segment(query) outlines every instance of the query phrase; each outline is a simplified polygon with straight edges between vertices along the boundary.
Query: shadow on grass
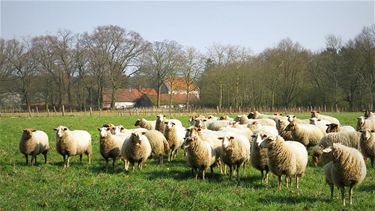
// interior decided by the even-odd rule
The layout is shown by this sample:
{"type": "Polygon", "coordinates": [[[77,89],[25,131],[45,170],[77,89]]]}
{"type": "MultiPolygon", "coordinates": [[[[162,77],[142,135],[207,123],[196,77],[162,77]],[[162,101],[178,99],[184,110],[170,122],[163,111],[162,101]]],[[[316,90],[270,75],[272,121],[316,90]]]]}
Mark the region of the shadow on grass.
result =
{"type": "Polygon", "coordinates": [[[328,198],[324,198],[313,196],[305,195],[301,194],[297,195],[296,193],[287,193],[287,195],[271,194],[263,197],[261,197],[257,200],[261,203],[265,204],[270,203],[289,204],[305,203],[310,204],[314,203],[318,201],[322,201],[327,203],[332,201],[328,198]]]}
{"type": "Polygon", "coordinates": [[[375,190],[375,184],[368,184],[364,185],[361,185],[358,189],[358,191],[368,192],[373,193],[375,190]]]}

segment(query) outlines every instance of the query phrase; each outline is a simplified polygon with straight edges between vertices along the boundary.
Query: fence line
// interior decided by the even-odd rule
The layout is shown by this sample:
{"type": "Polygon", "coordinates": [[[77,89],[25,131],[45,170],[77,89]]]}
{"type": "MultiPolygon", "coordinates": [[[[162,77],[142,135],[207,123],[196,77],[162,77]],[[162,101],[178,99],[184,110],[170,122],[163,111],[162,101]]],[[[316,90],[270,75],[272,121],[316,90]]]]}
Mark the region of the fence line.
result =
{"type": "MultiPolygon", "coordinates": [[[[202,114],[200,113],[217,115],[224,114],[247,114],[252,111],[256,110],[260,112],[287,113],[292,113],[309,112],[313,110],[324,112],[335,112],[335,109],[332,107],[315,107],[311,106],[307,107],[296,107],[288,108],[284,107],[278,108],[272,108],[264,106],[254,107],[242,107],[234,108],[230,107],[226,108],[211,108],[197,107],[189,109],[181,109],[159,108],[134,108],[130,109],[110,110],[96,110],[90,107],[88,111],[73,111],[71,110],[67,112],[63,105],[62,108],[59,110],[54,107],[52,112],[48,109],[45,111],[39,111],[37,107],[32,108],[28,111],[18,110],[16,109],[0,110],[0,117],[9,117],[13,116],[22,117],[35,117],[70,116],[138,116],[145,116],[156,115],[161,113],[165,114],[169,114],[170,116],[189,115],[202,114]]],[[[346,111],[343,109],[339,109],[339,111],[346,111]]],[[[362,110],[358,110],[353,112],[363,111],[362,110]]]]}

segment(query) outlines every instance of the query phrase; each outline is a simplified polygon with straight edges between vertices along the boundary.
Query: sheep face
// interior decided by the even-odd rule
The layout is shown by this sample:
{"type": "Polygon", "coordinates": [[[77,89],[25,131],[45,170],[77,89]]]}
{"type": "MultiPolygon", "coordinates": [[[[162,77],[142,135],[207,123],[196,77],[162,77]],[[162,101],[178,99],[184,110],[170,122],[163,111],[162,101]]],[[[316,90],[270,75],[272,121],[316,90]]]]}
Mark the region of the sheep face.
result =
{"type": "Polygon", "coordinates": [[[292,123],[291,121],[285,129],[285,131],[294,131],[296,126],[296,124],[293,120],[292,123]]]}
{"type": "Polygon", "coordinates": [[[161,114],[157,115],[157,120],[161,122],[163,122],[165,119],[165,115],[161,114]]]}
{"type": "Polygon", "coordinates": [[[338,124],[332,123],[330,124],[326,124],[327,127],[326,132],[327,133],[334,132],[338,132],[338,124]]]}
{"type": "Polygon", "coordinates": [[[140,145],[142,140],[142,135],[144,135],[144,133],[138,132],[133,132],[131,135],[131,139],[133,143],[133,144],[138,145],[140,145]]]}
{"type": "Polygon", "coordinates": [[[363,130],[359,131],[361,132],[361,140],[368,141],[371,137],[373,132],[375,132],[374,130],[363,130]]]}
{"type": "Polygon", "coordinates": [[[54,129],[56,133],[56,136],[60,138],[62,138],[64,135],[69,129],[67,127],[63,126],[60,126],[54,129]]]}
{"type": "Polygon", "coordinates": [[[314,147],[312,151],[312,162],[314,166],[317,166],[320,158],[323,152],[322,150],[324,149],[320,146],[318,145],[314,147]]]}
{"type": "Polygon", "coordinates": [[[295,115],[287,115],[287,119],[289,122],[293,122],[296,118],[295,115]]]}
{"type": "Polygon", "coordinates": [[[370,110],[365,110],[364,113],[364,117],[367,118],[374,116],[373,112],[369,111],[370,110]]]}
{"type": "Polygon", "coordinates": [[[186,148],[190,146],[195,143],[196,143],[197,139],[199,138],[195,136],[193,137],[189,137],[185,139],[185,143],[184,144],[186,148]]]}
{"type": "Polygon", "coordinates": [[[98,128],[99,134],[101,139],[102,138],[107,137],[109,134],[111,129],[108,127],[101,127],[103,128],[98,128]]]}
{"type": "Polygon", "coordinates": [[[144,124],[145,120],[144,118],[140,119],[137,119],[136,123],[135,121],[135,126],[140,126],[144,124]]]}
{"type": "Polygon", "coordinates": [[[250,112],[248,116],[247,115],[248,119],[255,119],[256,117],[256,112],[250,112]]]}
{"type": "Polygon", "coordinates": [[[356,127],[357,131],[361,130],[364,125],[365,121],[365,118],[362,116],[357,118],[357,123],[356,127]]]}
{"type": "Polygon", "coordinates": [[[256,134],[258,135],[254,135],[256,136],[252,138],[256,139],[253,141],[256,141],[257,145],[262,148],[264,148],[268,147],[268,142],[269,142],[271,141],[267,141],[267,143],[265,142],[269,137],[265,134],[256,134]]]}
{"type": "Polygon", "coordinates": [[[232,136],[225,136],[223,137],[219,137],[218,139],[222,141],[222,144],[223,148],[228,149],[228,151],[231,147],[230,148],[231,144],[231,143],[234,139],[234,137],[232,136]]]}
{"type": "Polygon", "coordinates": [[[166,129],[170,129],[174,127],[175,125],[175,123],[171,121],[167,121],[169,122],[164,122],[165,126],[166,124],[166,129]]]}
{"type": "Polygon", "coordinates": [[[115,126],[114,129],[114,134],[120,134],[125,132],[125,128],[121,125],[117,125],[119,126],[115,126]]]}
{"type": "Polygon", "coordinates": [[[23,130],[23,134],[22,135],[24,139],[30,139],[32,135],[32,132],[34,132],[37,130],[30,128],[26,128],[24,129],[23,130]]]}
{"type": "Polygon", "coordinates": [[[316,111],[312,111],[311,114],[311,118],[315,117],[318,118],[318,113],[320,113],[316,111]]]}
{"type": "Polygon", "coordinates": [[[271,137],[267,137],[263,139],[260,141],[257,140],[258,146],[262,148],[269,148],[277,141],[277,137],[269,136],[271,137]]]}
{"type": "Polygon", "coordinates": [[[328,153],[328,156],[330,156],[332,161],[333,158],[337,160],[341,155],[342,154],[342,150],[340,150],[340,147],[343,145],[339,143],[333,143],[333,146],[330,146],[322,150],[323,153],[328,153]]]}

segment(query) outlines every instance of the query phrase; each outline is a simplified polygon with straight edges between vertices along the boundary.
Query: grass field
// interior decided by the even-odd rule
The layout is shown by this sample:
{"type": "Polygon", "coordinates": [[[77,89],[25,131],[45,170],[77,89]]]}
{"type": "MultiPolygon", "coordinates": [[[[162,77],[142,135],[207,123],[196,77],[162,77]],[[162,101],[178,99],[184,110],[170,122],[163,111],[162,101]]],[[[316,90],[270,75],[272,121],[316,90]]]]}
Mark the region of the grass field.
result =
{"type": "MultiPolygon", "coordinates": [[[[115,209],[140,210],[166,209],[171,210],[327,210],[338,210],[342,208],[339,191],[335,189],[335,201],[329,201],[329,187],[325,183],[323,169],[309,165],[303,178],[302,176],[299,193],[293,187],[291,192],[284,187],[282,191],[277,191],[277,177],[270,177],[270,183],[268,188],[261,183],[260,173],[251,167],[247,171],[239,183],[235,179],[229,180],[229,176],[219,174],[217,168],[213,177],[205,181],[195,180],[185,162],[181,150],[176,161],[158,166],[154,160],[148,160],[142,171],[137,170],[128,174],[124,173],[122,163],[118,162],[115,169],[105,173],[104,161],[99,152],[99,140],[96,128],[107,122],[123,125],[132,129],[137,116],[121,117],[102,117],[67,116],[63,117],[0,118],[0,210],[36,210],[43,209],[54,210],[58,209],[87,210],[111,210],[115,209]],[[90,132],[93,138],[93,161],[91,165],[87,165],[87,158],[81,164],[78,157],[74,157],[71,161],[71,168],[63,169],[62,156],[58,155],[55,148],[54,128],[61,124],[74,129],[84,129],[90,132]],[[31,127],[46,131],[50,139],[49,165],[42,163],[42,154],[38,158],[39,165],[35,166],[26,166],[24,156],[17,150],[22,128],[31,127]]],[[[368,171],[365,181],[354,189],[353,206],[346,205],[345,209],[352,210],[375,210],[375,171],[367,162],[368,171]]],[[[361,113],[329,113],[337,118],[344,124],[355,125],[356,119],[361,113]]],[[[298,113],[297,117],[304,118],[308,117],[309,113],[298,113]]],[[[187,126],[188,117],[178,117],[187,126]]],[[[148,116],[149,119],[155,119],[155,116],[148,116]]]]}

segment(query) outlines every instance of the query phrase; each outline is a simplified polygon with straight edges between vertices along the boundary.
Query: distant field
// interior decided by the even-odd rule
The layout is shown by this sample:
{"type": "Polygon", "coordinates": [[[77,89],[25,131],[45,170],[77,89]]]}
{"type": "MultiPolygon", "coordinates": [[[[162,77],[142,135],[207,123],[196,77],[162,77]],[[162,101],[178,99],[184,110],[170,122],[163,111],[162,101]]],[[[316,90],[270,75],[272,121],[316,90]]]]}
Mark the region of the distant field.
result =
{"type": "MultiPolygon", "coordinates": [[[[171,210],[327,210],[338,210],[342,208],[338,190],[335,189],[335,201],[330,201],[329,187],[325,184],[323,168],[308,166],[304,177],[302,177],[299,192],[295,191],[294,186],[289,192],[284,186],[282,191],[277,190],[277,177],[270,177],[270,184],[266,188],[261,182],[260,173],[251,167],[247,169],[246,176],[241,175],[241,182],[237,183],[235,179],[229,180],[229,176],[220,174],[216,167],[214,177],[204,181],[194,179],[183,158],[183,153],[180,151],[175,161],[158,166],[154,160],[148,160],[143,170],[124,174],[122,162],[118,162],[115,169],[105,173],[104,161],[99,152],[99,141],[97,127],[109,122],[116,124],[120,124],[133,129],[135,120],[141,116],[118,116],[114,117],[106,116],[98,117],[66,115],[65,117],[35,117],[31,118],[21,117],[0,117],[0,210],[33,210],[46,209],[53,210],[60,209],[79,210],[83,209],[98,210],[111,210],[115,209],[140,210],[166,209],[171,210]],[[71,168],[63,169],[62,158],[55,150],[54,128],[59,125],[64,125],[74,129],[84,129],[90,132],[93,138],[93,161],[91,165],[87,165],[87,158],[81,164],[78,157],[71,158],[71,168]],[[26,166],[24,156],[18,151],[18,144],[22,129],[28,127],[43,130],[49,135],[51,148],[49,155],[49,164],[40,163],[36,166],[26,166]]],[[[368,169],[367,176],[364,182],[354,189],[353,206],[346,205],[346,209],[353,210],[375,210],[375,170],[367,162],[368,169]]],[[[362,113],[327,113],[338,118],[343,124],[355,126],[356,118],[362,113]]],[[[188,116],[176,116],[187,126],[188,116]]],[[[297,117],[302,118],[308,117],[310,113],[297,113],[297,117]]],[[[145,116],[149,119],[155,119],[155,116],[145,116]]],[[[37,161],[43,161],[41,154],[37,161]]]]}

